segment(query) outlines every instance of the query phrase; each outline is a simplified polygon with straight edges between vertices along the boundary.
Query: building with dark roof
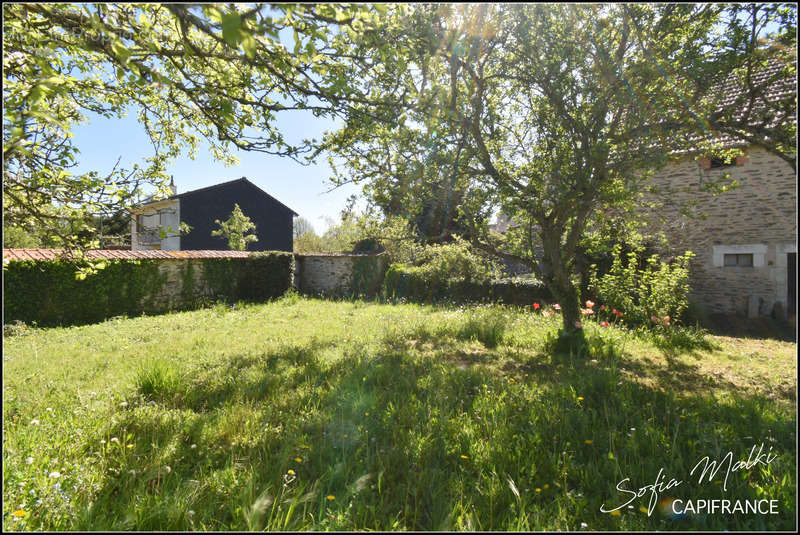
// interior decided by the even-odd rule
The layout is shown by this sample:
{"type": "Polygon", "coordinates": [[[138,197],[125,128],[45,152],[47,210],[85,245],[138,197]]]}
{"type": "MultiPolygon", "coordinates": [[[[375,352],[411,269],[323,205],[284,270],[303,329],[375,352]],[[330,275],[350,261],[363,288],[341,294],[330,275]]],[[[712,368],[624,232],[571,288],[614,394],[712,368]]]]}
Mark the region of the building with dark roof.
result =
{"type": "Polygon", "coordinates": [[[211,232],[220,228],[214,220],[224,221],[229,218],[236,203],[255,225],[255,231],[258,241],[248,244],[248,251],[277,250],[291,252],[293,248],[293,218],[298,214],[251,182],[246,177],[179,194],[172,182],[173,194],[163,199],[150,199],[131,210],[131,250],[229,250],[226,238],[213,236],[211,232]],[[188,225],[190,230],[184,234],[180,232],[181,223],[188,225]]]}

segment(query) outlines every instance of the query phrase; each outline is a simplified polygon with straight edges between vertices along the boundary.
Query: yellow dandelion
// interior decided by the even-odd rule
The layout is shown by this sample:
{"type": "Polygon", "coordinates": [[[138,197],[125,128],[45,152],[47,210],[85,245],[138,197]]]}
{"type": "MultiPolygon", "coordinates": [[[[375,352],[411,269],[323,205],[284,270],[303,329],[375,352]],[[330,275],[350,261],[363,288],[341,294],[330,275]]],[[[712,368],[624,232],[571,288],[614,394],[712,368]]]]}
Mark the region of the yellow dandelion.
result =
{"type": "Polygon", "coordinates": [[[131,449],[135,446],[133,444],[129,444],[125,447],[127,447],[127,449],[131,449]]]}
{"type": "Polygon", "coordinates": [[[621,516],[621,514],[619,510],[614,510],[609,513],[613,516],[621,516]]]}
{"type": "Polygon", "coordinates": [[[290,469],[286,472],[290,475],[295,475],[295,471],[291,469],[290,469]]]}
{"type": "Polygon", "coordinates": [[[293,460],[298,463],[302,463],[302,458],[298,457],[293,460]]]}
{"type": "Polygon", "coordinates": [[[544,489],[548,489],[549,488],[549,484],[544,484],[543,487],[544,489]]]}
{"type": "Polygon", "coordinates": [[[648,509],[645,507],[644,506],[640,506],[639,508],[640,512],[647,514],[648,513],[648,509]]]}
{"type": "Polygon", "coordinates": [[[18,517],[22,517],[26,515],[26,511],[20,509],[13,512],[13,516],[18,517]]]}
{"type": "Polygon", "coordinates": [[[682,419],[684,419],[687,417],[684,415],[680,415],[681,420],[682,419]]]}
{"type": "Polygon", "coordinates": [[[468,456],[464,455],[459,456],[462,458],[460,459],[466,459],[464,460],[468,459],[468,456]]]}
{"type": "Polygon", "coordinates": [[[335,496],[333,495],[328,495],[327,498],[328,501],[332,501],[335,500],[335,496]]]}
{"type": "Polygon", "coordinates": [[[542,489],[541,488],[537,488],[534,490],[538,493],[541,492],[542,489]]]}
{"type": "Polygon", "coordinates": [[[585,444],[590,445],[594,442],[591,440],[585,440],[585,444]]]}
{"type": "Polygon", "coordinates": [[[576,399],[579,401],[583,401],[584,399],[585,398],[580,396],[576,399]]]}

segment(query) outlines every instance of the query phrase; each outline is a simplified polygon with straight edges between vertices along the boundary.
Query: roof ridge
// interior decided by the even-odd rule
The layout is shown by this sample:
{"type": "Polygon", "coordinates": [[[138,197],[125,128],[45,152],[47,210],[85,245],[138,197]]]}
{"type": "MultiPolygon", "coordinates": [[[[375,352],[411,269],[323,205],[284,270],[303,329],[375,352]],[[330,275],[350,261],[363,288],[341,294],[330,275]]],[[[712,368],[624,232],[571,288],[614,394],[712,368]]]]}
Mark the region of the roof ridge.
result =
{"type": "Polygon", "coordinates": [[[144,206],[146,205],[173,199],[179,199],[187,195],[207,191],[233,183],[238,182],[244,182],[254,187],[278,204],[286,209],[295,216],[299,215],[298,213],[254,183],[245,176],[242,177],[200,188],[169,196],[162,199],[145,201],[139,204],[138,206],[144,206]]]}

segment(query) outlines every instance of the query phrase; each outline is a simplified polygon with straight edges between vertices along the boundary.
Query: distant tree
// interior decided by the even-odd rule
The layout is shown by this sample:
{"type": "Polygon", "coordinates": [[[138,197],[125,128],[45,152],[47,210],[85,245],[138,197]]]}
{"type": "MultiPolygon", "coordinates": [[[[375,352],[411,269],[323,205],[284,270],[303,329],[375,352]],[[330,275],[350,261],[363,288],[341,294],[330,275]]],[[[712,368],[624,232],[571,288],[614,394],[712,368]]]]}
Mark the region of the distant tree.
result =
{"type": "Polygon", "coordinates": [[[8,225],[3,227],[3,248],[36,248],[40,247],[41,243],[40,239],[35,234],[20,226],[8,225]]]}
{"type": "Polygon", "coordinates": [[[312,231],[303,234],[294,240],[293,247],[295,253],[306,254],[326,252],[323,243],[322,238],[312,231]]]}
{"type": "Polygon", "coordinates": [[[296,240],[305,234],[309,232],[314,233],[314,228],[310,221],[305,218],[301,217],[294,218],[293,227],[293,238],[296,240]]]}
{"type": "Polygon", "coordinates": [[[225,237],[231,250],[246,250],[248,243],[258,241],[257,237],[253,231],[256,229],[255,224],[242,211],[238,204],[235,204],[234,209],[229,219],[223,222],[216,220],[214,222],[222,227],[218,230],[212,231],[211,235],[217,237],[225,237]]]}

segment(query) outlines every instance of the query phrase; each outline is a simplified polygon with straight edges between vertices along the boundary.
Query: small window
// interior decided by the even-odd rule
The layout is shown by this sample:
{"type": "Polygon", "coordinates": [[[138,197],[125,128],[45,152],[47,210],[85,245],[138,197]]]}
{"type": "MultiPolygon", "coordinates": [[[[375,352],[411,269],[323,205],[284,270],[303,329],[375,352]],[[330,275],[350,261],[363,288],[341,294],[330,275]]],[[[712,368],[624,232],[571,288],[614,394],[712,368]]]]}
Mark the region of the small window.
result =
{"type": "Polygon", "coordinates": [[[710,168],[717,168],[728,167],[736,165],[733,159],[730,163],[726,163],[723,159],[719,158],[710,158],[710,168]]]}
{"type": "Polygon", "coordinates": [[[724,254],[724,266],[729,267],[753,267],[753,256],[752,252],[747,254],[724,254]]]}

